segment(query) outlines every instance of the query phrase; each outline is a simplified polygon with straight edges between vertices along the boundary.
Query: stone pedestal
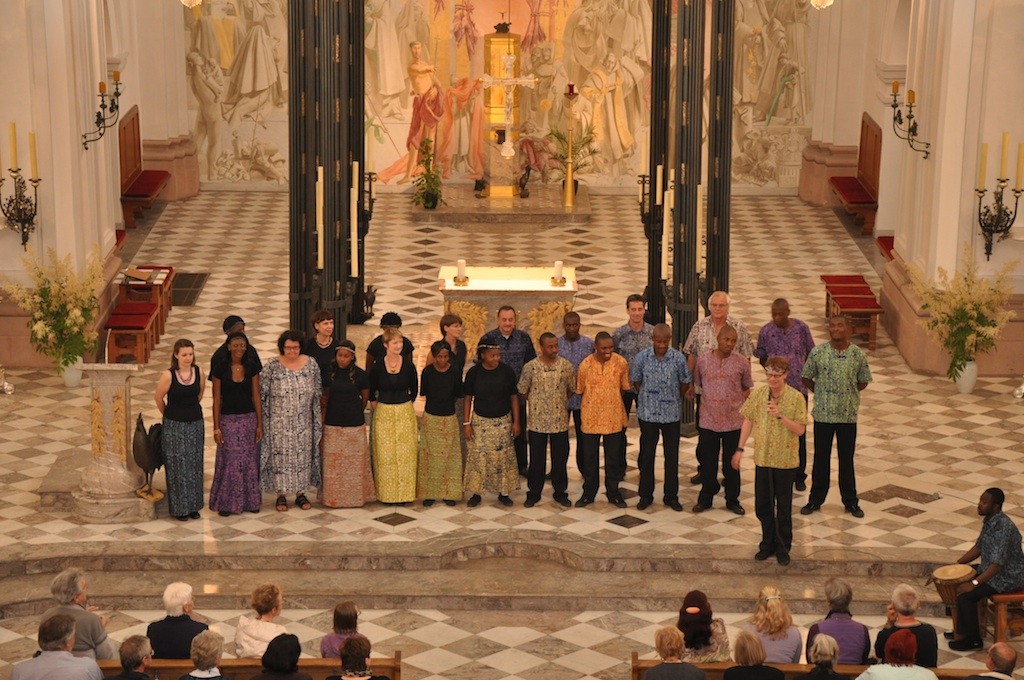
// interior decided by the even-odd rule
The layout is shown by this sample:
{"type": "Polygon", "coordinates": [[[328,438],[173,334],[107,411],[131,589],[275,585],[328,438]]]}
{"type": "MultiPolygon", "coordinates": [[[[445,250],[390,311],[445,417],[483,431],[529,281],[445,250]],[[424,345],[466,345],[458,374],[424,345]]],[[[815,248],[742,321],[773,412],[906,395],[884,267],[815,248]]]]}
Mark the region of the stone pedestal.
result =
{"type": "Polygon", "coordinates": [[[135,492],[143,483],[144,475],[132,457],[130,440],[134,431],[130,411],[130,379],[139,367],[132,364],[86,364],[82,367],[91,384],[91,429],[92,447],[90,460],[81,473],[80,488],[72,494],[74,500],[73,513],[80,521],[92,523],[124,523],[152,519],[156,516],[154,504],[136,497],[135,492]]]}
{"type": "Polygon", "coordinates": [[[536,344],[543,332],[561,332],[563,315],[572,309],[578,286],[574,267],[563,267],[564,284],[559,286],[551,282],[554,272],[553,264],[547,267],[466,267],[468,282],[463,286],[455,285],[456,266],[442,266],[438,274],[439,286],[444,298],[444,311],[459,315],[463,319],[464,333],[463,338],[472,357],[481,334],[495,327],[497,310],[501,305],[512,305],[518,312],[518,328],[528,333],[536,344]]]}

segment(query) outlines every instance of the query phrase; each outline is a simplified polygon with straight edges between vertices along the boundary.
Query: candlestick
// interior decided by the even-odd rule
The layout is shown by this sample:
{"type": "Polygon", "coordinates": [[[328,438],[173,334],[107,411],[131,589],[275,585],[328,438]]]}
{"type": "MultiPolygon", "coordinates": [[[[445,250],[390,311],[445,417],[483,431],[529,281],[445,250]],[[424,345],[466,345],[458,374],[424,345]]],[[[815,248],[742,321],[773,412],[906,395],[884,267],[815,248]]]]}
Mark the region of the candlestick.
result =
{"type": "Polygon", "coordinates": [[[352,277],[359,277],[358,249],[358,211],[359,207],[358,203],[359,197],[358,188],[352,187],[350,190],[350,234],[349,238],[350,252],[350,273],[352,277]]]}
{"type": "Polygon", "coordinates": [[[324,269],[324,217],[323,213],[324,205],[324,170],[323,166],[318,166],[315,190],[316,197],[315,220],[317,235],[317,269],[324,269]]]}
{"type": "Polygon", "coordinates": [[[1002,136],[1000,167],[1000,173],[997,179],[1007,179],[1008,177],[1007,173],[1009,146],[1009,132],[1004,132],[1002,136]]]}
{"type": "Polygon", "coordinates": [[[980,190],[984,190],[986,183],[987,160],[988,150],[988,143],[983,143],[981,147],[981,153],[979,165],[979,175],[977,189],[980,190]]]}
{"type": "Polygon", "coordinates": [[[115,83],[120,82],[120,75],[121,75],[119,70],[116,70],[112,72],[112,78],[115,83]]]}
{"type": "Polygon", "coordinates": [[[1019,192],[1022,188],[1022,179],[1024,179],[1024,143],[1020,143],[1018,148],[1015,189],[1019,192]]]}
{"type": "Polygon", "coordinates": [[[11,161],[10,170],[18,169],[17,148],[17,139],[16,126],[14,122],[9,122],[9,134],[11,151],[10,152],[10,163],[11,161]]]}
{"type": "Polygon", "coordinates": [[[910,105],[915,104],[916,100],[915,90],[908,90],[907,94],[906,103],[910,105]]]}
{"type": "Polygon", "coordinates": [[[36,132],[29,132],[29,177],[32,179],[39,179],[39,165],[36,161],[36,132]]]}
{"type": "Polygon", "coordinates": [[[106,94],[107,90],[107,86],[105,81],[100,81],[98,87],[99,94],[103,95],[106,94]]]}
{"type": "Polygon", "coordinates": [[[656,168],[656,179],[655,184],[652,188],[652,192],[654,192],[656,196],[656,205],[662,205],[663,177],[663,165],[659,164],[656,168]]]}
{"type": "Polygon", "coordinates": [[[892,94],[896,95],[899,91],[899,83],[897,80],[893,80],[895,81],[892,81],[892,94]]]}

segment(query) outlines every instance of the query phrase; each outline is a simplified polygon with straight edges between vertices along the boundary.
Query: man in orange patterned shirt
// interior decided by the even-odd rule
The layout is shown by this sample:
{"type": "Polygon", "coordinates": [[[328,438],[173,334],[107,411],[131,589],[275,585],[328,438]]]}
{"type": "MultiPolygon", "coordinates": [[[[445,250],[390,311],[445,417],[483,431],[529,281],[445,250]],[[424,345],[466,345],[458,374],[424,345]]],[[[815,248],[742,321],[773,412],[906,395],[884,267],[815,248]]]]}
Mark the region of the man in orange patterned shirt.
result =
{"type": "Polygon", "coordinates": [[[575,503],[578,508],[593,503],[599,486],[600,462],[600,444],[603,435],[605,455],[605,489],[609,501],[621,509],[627,506],[617,487],[625,476],[626,462],[625,454],[626,444],[625,429],[628,421],[621,393],[631,389],[628,362],[614,351],[614,343],[610,334],[602,331],[595,338],[595,352],[579,365],[577,380],[577,392],[581,394],[581,423],[582,435],[580,465],[584,480],[582,497],[575,503]]]}

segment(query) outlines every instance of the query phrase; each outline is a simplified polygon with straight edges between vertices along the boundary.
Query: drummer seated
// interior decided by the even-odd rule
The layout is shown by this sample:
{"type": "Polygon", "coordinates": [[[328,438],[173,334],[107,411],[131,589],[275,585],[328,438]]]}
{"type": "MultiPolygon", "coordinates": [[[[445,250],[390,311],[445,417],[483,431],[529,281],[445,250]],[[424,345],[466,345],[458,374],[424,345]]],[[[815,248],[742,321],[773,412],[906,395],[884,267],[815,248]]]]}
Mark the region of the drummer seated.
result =
{"type": "Polygon", "coordinates": [[[968,676],[963,680],[1011,680],[1017,663],[1017,652],[1006,643],[1000,642],[994,644],[990,647],[986,661],[986,666],[989,672],[968,676]]]}
{"type": "Polygon", "coordinates": [[[929,668],[937,668],[938,654],[938,643],[936,629],[929,624],[916,619],[915,615],[920,603],[915,589],[907,584],[898,584],[893,591],[890,603],[887,608],[887,625],[878,632],[874,647],[875,654],[880,662],[888,662],[884,657],[886,642],[898,630],[909,630],[916,639],[916,651],[914,661],[917,665],[929,668]]]}

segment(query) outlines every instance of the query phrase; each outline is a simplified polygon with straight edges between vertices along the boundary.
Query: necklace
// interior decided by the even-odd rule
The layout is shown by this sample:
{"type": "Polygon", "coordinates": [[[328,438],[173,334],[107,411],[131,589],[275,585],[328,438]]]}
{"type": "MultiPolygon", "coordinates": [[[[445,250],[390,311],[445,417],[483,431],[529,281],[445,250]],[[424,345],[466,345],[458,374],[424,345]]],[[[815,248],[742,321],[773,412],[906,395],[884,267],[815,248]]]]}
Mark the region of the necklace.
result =
{"type": "Polygon", "coordinates": [[[389,362],[387,356],[384,361],[385,366],[387,371],[391,374],[395,374],[399,372],[401,368],[401,357],[397,361],[397,366],[391,367],[393,362],[389,362]]]}
{"type": "Polygon", "coordinates": [[[189,372],[187,378],[182,375],[181,368],[177,369],[177,375],[179,383],[186,385],[190,384],[193,380],[193,374],[192,369],[193,368],[189,367],[189,372]]]}
{"type": "Polygon", "coordinates": [[[319,347],[323,349],[330,347],[333,343],[333,336],[328,336],[327,341],[322,343],[319,338],[319,336],[316,337],[316,342],[319,347]]]}

